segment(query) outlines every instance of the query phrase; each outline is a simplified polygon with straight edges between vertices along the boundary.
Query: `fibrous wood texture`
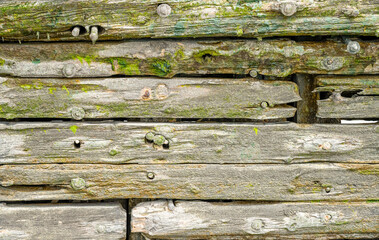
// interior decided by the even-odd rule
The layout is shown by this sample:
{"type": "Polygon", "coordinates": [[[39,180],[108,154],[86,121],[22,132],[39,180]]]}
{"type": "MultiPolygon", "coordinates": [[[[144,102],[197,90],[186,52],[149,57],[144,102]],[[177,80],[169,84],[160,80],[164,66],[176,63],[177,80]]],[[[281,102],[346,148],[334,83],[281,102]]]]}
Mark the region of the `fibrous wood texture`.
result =
{"type": "Polygon", "coordinates": [[[126,212],[119,204],[113,203],[89,204],[84,203],[80,204],[12,204],[8,205],[4,204],[0,204],[0,239],[13,240],[58,239],[125,239],[126,237],[126,212]]]}
{"type": "Polygon", "coordinates": [[[173,0],[163,1],[151,0],[147,1],[141,0],[131,1],[115,0],[111,1],[101,0],[92,1],[88,0],[67,1],[61,0],[15,0],[11,1],[1,0],[0,5],[0,11],[3,15],[0,19],[0,36],[7,40],[53,41],[62,40],[66,41],[89,40],[90,26],[101,26],[99,40],[132,38],[197,37],[233,36],[238,37],[260,37],[306,35],[346,35],[379,36],[378,25],[379,18],[377,1],[367,0],[356,1],[342,0],[315,1],[311,0],[292,1],[281,1],[269,0],[265,1],[245,0],[173,0]],[[170,9],[158,14],[158,6],[163,3],[169,5],[170,9]],[[73,37],[70,32],[76,26],[80,26],[79,36],[73,37]],[[295,4],[295,10],[289,12],[285,9],[288,2],[295,4]],[[284,8],[285,15],[280,11],[284,8]]]}
{"type": "Polygon", "coordinates": [[[253,200],[286,201],[309,200],[366,200],[378,198],[379,192],[379,164],[371,164],[316,163],[312,164],[299,164],[275,166],[268,164],[247,165],[239,164],[232,165],[228,164],[195,164],[149,165],[137,164],[121,165],[99,164],[58,164],[10,165],[0,165],[0,201],[72,199],[84,200],[95,199],[140,198],[206,199],[253,200]]]}
{"type": "Polygon", "coordinates": [[[71,43],[31,44],[0,44],[0,75],[9,75],[23,77],[67,77],[71,78],[84,77],[104,77],[118,74],[127,75],[152,75],[162,77],[171,77],[177,74],[236,74],[243,75],[247,74],[252,70],[262,75],[283,77],[296,73],[319,74],[346,74],[350,75],[363,74],[379,74],[379,62],[377,58],[379,51],[379,43],[375,41],[360,41],[361,49],[359,54],[351,54],[347,52],[345,43],[339,41],[311,42],[297,42],[289,40],[277,40],[257,41],[253,40],[197,41],[183,40],[179,41],[169,40],[162,40],[148,41],[140,40],[122,42],[104,43],[93,45],[89,43],[71,43]]]}
{"type": "Polygon", "coordinates": [[[128,163],[151,164],[195,163],[294,163],[317,162],[378,163],[378,141],[379,125],[336,125],[332,124],[318,125],[307,125],[290,123],[282,124],[267,124],[199,123],[125,123],[121,122],[107,123],[35,123],[0,123],[0,164],[43,163],[108,163],[117,164],[128,163]]]}
{"type": "Polygon", "coordinates": [[[371,118],[379,118],[379,76],[349,76],[345,77],[329,76],[320,76],[316,78],[316,85],[318,86],[315,91],[318,92],[327,92],[331,93],[330,97],[326,99],[318,100],[318,109],[317,116],[323,118],[356,118],[360,119],[371,118]]]}
{"type": "Polygon", "coordinates": [[[10,78],[0,77],[0,118],[72,118],[76,119],[89,118],[147,118],[151,117],[160,118],[238,118],[261,119],[289,118],[294,116],[297,109],[285,104],[300,100],[296,84],[288,81],[262,81],[251,79],[180,78],[170,79],[148,78],[132,78],[78,79],[46,79],[10,78]]]}
{"type": "Polygon", "coordinates": [[[299,238],[292,235],[299,235],[306,239],[308,234],[319,234],[324,237],[319,239],[339,239],[343,238],[350,239],[360,237],[358,233],[365,235],[371,233],[370,238],[378,237],[377,230],[379,226],[379,203],[291,203],[257,204],[242,202],[222,203],[195,201],[160,201],[140,203],[132,210],[132,232],[140,232],[153,239],[219,239],[215,237],[225,239],[241,237],[243,239],[260,239],[299,238]]]}

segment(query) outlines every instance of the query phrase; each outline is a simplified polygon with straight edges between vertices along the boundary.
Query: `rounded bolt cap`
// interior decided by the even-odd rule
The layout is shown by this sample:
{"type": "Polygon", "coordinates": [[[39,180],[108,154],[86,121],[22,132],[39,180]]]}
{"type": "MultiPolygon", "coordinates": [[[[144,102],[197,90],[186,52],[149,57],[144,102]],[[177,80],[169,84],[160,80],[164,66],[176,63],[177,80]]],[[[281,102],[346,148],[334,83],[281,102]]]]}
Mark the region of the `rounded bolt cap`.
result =
{"type": "Polygon", "coordinates": [[[71,187],[75,190],[80,190],[85,188],[86,187],[86,183],[84,179],[80,178],[75,178],[71,180],[71,187]]]}
{"type": "Polygon", "coordinates": [[[72,36],[77,37],[80,35],[80,28],[78,27],[74,27],[72,31],[72,36]]]}
{"type": "Polygon", "coordinates": [[[347,46],[347,51],[352,54],[357,54],[360,50],[361,49],[360,46],[359,42],[355,41],[349,41],[348,45],[347,46]]]}
{"type": "Polygon", "coordinates": [[[269,108],[269,103],[264,101],[265,102],[263,102],[260,104],[261,108],[266,109],[268,106],[269,108]]]}
{"type": "Polygon", "coordinates": [[[171,13],[172,9],[171,8],[168,4],[160,4],[157,8],[157,14],[161,17],[168,17],[171,13]]]}
{"type": "Polygon", "coordinates": [[[155,177],[155,174],[152,172],[148,172],[147,174],[147,178],[152,179],[156,178],[155,177]]]}
{"type": "Polygon", "coordinates": [[[145,136],[146,140],[153,141],[155,136],[155,134],[151,132],[147,133],[145,136]]]}
{"type": "Polygon", "coordinates": [[[297,7],[296,3],[292,2],[285,2],[280,5],[280,10],[282,14],[286,16],[290,16],[294,15],[297,11],[297,7]]]}
{"type": "Polygon", "coordinates": [[[250,70],[249,75],[254,78],[258,76],[258,72],[255,70],[250,70]]]}
{"type": "Polygon", "coordinates": [[[154,144],[159,145],[157,146],[162,146],[165,142],[166,140],[164,136],[160,135],[155,135],[157,136],[154,136],[153,140],[154,144]]]}
{"type": "Polygon", "coordinates": [[[64,66],[62,70],[62,73],[65,77],[70,78],[74,76],[75,76],[76,72],[76,66],[74,64],[70,63],[69,63],[65,65],[64,66]]]}
{"type": "Polygon", "coordinates": [[[77,107],[75,107],[70,110],[72,118],[76,120],[82,120],[84,118],[85,114],[85,110],[83,108],[77,107]]]}

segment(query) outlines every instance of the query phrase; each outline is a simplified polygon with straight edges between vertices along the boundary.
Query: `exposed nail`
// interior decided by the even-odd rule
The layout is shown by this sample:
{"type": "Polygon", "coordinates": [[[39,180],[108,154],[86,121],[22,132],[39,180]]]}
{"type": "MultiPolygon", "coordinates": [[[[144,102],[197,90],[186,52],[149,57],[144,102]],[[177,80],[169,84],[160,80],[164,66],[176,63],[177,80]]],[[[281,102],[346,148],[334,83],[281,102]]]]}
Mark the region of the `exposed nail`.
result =
{"type": "Polygon", "coordinates": [[[80,28],[78,27],[74,27],[74,29],[72,31],[72,36],[77,37],[80,35],[80,28]]]}
{"type": "Polygon", "coordinates": [[[153,140],[154,144],[159,145],[157,146],[162,146],[166,141],[165,137],[161,135],[158,135],[154,136],[153,140]]]}
{"type": "Polygon", "coordinates": [[[258,72],[255,70],[250,70],[249,75],[254,78],[258,76],[258,72]]]}
{"type": "Polygon", "coordinates": [[[71,187],[75,190],[80,190],[85,188],[86,187],[86,183],[84,179],[80,178],[73,178],[75,179],[71,179],[71,187]]]}
{"type": "Polygon", "coordinates": [[[254,230],[255,232],[259,232],[263,229],[261,228],[264,228],[264,223],[263,221],[259,219],[256,219],[252,221],[251,226],[252,230],[254,230]]]}
{"type": "Polygon", "coordinates": [[[152,172],[148,172],[147,174],[147,178],[152,179],[156,178],[155,177],[155,174],[152,172]]]}
{"type": "Polygon", "coordinates": [[[171,10],[172,10],[170,6],[167,4],[160,4],[157,8],[157,14],[161,17],[166,17],[170,15],[171,14],[171,10]]]}
{"type": "Polygon", "coordinates": [[[68,78],[73,77],[76,73],[76,66],[74,64],[70,63],[69,63],[65,65],[64,66],[62,70],[63,75],[68,78]]]}
{"type": "Polygon", "coordinates": [[[347,51],[351,54],[357,54],[360,50],[361,48],[359,42],[355,41],[353,41],[349,40],[347,46],[347,51]]]}
{"type": "Polygon", "coordinates": [[[85,114],[85,110],[83,108],[77,107],[72,107],[74,108],[70,108],[72,109],[70,110],[72,118],[76,120],[82,120],[84,118],[85,114]]]}
{"type": "Polygon", "coordinates": [[[297,11],[297,4],[293,2],[285,2],[280,4],[280,10],[282,14],[286,16],[290,16],[294,15],[297,11]]]}
{"type": "Polygon", "coordinates": [[[269,105],[269,103],[267,102],[263,102],[260,104],[261,108],[266,109],[269,105]]]}
{"type": "Polygon", "coordinates": [[[151,142],[154,140],[155,134],[151,132],[150,132],[145,135],[145,139],[151,142]]]}
{"type": "Polygon", "coordinates": [[[95,44],[98,39],[98,27],[94,26],[90,28],[90,38],[93,44],[95,44]]]}

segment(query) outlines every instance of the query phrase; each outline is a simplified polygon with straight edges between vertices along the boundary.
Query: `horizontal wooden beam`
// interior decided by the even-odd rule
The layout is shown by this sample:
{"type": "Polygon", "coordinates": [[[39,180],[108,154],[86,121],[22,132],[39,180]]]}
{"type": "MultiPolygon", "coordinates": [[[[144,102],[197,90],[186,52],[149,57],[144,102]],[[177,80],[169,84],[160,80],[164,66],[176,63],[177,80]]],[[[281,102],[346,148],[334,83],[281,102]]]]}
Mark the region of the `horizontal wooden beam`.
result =
{"type": "Polygon", "coordinates": [[[135,38],[192,37],[213,37],[217,36],[250,37],[292,36],[297,35],[305,36],[324,35],[351,35],[378,36],[378,27],[379,15],[377,9],[379,5],[376,1],[362,0],[353,4],[347,0],[314,1],[310,0],[294,1],[284,1],[268,0],[264,1],[232,0],[197,0],[193,1],[183,0],[173,0],[161,1],[153,0],[145,1],[141,0],[131,1],[115,0],[111,1],[101,0],[85,0],[71,1],[59,0],[51,1],[29,0],[1,1],[0,8],[2,15],[0,22],[0,35],[4,40],[41,41],[53,41],[100,40],[135,38]],[[96,34],[91,27],[98,27],[96,34]]]}
{"type": "Polygon", "coordinates": [[[265,41],[245,40],[210,41],[178,40],[158,40],[150,41],[140,40],[134,41],[104,43],[93,45],[89,43],[11,44],[0,44],[0,75],[7,75],[23,77],[66,77],[70,78],[89,77],[103,77],[115,75],[144,75],[164,77],[172,77],[177,74],[201,75],[210,74],[230,74],[245,75],[251,72],[253,76],[259,74],[271,76],[284,77],[294,73],[317,74],[341,74],[350,75],[379,73],[379,43],[374,41],[360,41],[360,50],[358,55],[347,52],[345,43],[336,41],[314,42],[296,42],[288,40],[269,40],[265,41]]]}
{"type": "Polygon", "coordinates": [[[99,163],[122,164],[127,163],[150,164],[205,163],[287,163],[326,162],[365,163],[379,163],[377,151],[379,129],[378,125],[335,125],[331,124],[317,125],[306,125],[290,123],[280,124],[258,124],[246,123],[242,124],[226,123],[221,124],[217,123],[132,123],[114,122],[80,123],[66,122],[48,123],[29,122],[25,123],[0,123],[0,164],[84,163],[99,163]]]}
{"type": "Polygon", "coordinates": [[[347,77],[323,76],[318,76],[316,80],[317,87],[315,91],[318,92],[327,92],[331,93],[330,98],[318,100],[318,109],[317,116],[321,118],[347,118],[354,119],[379,118],[379,76],[351,76],[347,77]]]}
{"type": "Polygon", "coordinates": [[[132,78],[78,79],[73,80],[57,79],[0,78],[0,118],[70,118],[78,120],[87,118],[229,118],[270,119],[280,119],[293,117],[297,109],[285,104],[301,100],[296,84],[288,81],[261,81],[254,79],[177,78],[173,79],[145,78],[132,78]]]}
{"type": "Polygon", "coordinates": [[[379,236],[378,230],[379,214],[379,203],[290,203],[260,204],[245,202],[230,202],[226,203],[197,201],[171,201],[160,200],[141,203],[132,209],[132,219],[131,226],[132,232],[139,232],[151,238],[168,239],[212,239],[221,237],[240,237],[244,239],[263,239],[267,238],[274,239],[284,236],[288,238],[294,235],[302,235],[307,238],[311,234],[322,234],[324,239],[348,239],[355,238],[363,233],[374,238],[379,236]]]}
{"type": "Polygon", "coordinates": [[[1,224],[0,239],[83,239],[125,239],[127,230],[126,216],[126,212],[118,203],[78,204],[10,204],[8,205],[0,203],[0,220],[1,224]]]}
{"type": "Polygon", "coordinates": [[[264,200],[271,201],[337,200],[362,200],[377,199],[379,195],[379,164],[340,164],[322,163],[318,164],[296,164],[292,165],[252,164],[248,165],[240,164],[195,164],[149,165],[135,164],[129,165],[89,164],[44,164],[22,165],[0,165],[0,201],[49,200],[56,200],[74,199],[82,200],[99,199],[152,198],[194,199],[264,200]]]}

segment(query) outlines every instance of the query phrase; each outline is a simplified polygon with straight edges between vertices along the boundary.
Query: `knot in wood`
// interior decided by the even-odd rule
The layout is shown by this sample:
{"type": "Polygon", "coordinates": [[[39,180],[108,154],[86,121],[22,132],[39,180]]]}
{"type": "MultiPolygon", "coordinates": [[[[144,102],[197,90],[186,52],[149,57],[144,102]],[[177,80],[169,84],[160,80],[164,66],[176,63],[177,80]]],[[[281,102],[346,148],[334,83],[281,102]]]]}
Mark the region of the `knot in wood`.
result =
{"type": "Polygon", "coordinates": [[[150,132],[146,134],[145,137],[146,140],[152,142],[154,140],[155,134],[151,132],[150,132]]]}
{"type": "Polygon", "coordinates": [[[171,8],[168,4],[160,4],[157,8],[157,14],[161,17],[168,17],[171,13],[172,9],[171,8]]]}
{"type": "Polygon", "coordinates": [[[141,99],[144,100],[149,100],[151,99],[152,91],[150,88],[143,88],[141,91],[141,99]]]}
{"type": "Polygon", "coordinates": [[[64,66],[62,70],[63,77],[64,76],[68,78],[72,78],[71,77],[75,76],[76,72],[76,66],[74,64],[70,63],[69,63],[65,65],[64,66]]]}
{"type": "Polygon", "coordinates": [[[163,100],[161,99],[166,99],[169,95],[169,91],[168,87],[164,84],[160,84],[156,87],[155,91],[155,95],[158,99],[163,100]]]}
{"type": "Polygon", "coordinates": [[[161,146],[166,143],[166,138],[162,135],[155,135],[153,139],[154,144],[159,145],[157,146],[161,146]]]}
{"type": "Polygon", "coordinates": [[[75,190],[80,190],[85,188],[86,187],[86,183],[84,179],[80,178],[75,178],[71,180],[71,187],[75,190]]]}
{"type": "Polygon", "coordinates": [[[85,114],[85,110],[83,108],[77,107],[75,107],[70,110],[72,118],[76,120],[82,120],[84,118],[85,114]]]}
{"type": "Polygon", "coordinates": [[[280,4],[280,9],[281,13],[285,16],[290,16],[294,15],[297,11],[297,4],[293,2],[285,2],[280,4]]]}
{"type": "Polygon", "coordinates": [[[262,231],[262,230],[264,227],[264,223],[263,221],[259,219],[256,219],[252,221],[251,226],[251,227],[254,232],[258,232],[262,231]]]}

